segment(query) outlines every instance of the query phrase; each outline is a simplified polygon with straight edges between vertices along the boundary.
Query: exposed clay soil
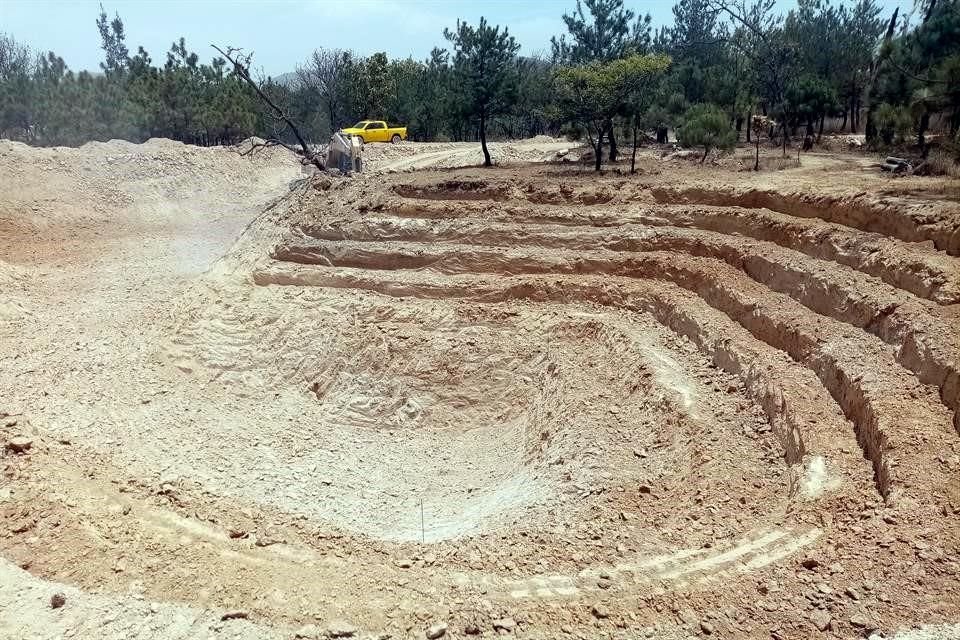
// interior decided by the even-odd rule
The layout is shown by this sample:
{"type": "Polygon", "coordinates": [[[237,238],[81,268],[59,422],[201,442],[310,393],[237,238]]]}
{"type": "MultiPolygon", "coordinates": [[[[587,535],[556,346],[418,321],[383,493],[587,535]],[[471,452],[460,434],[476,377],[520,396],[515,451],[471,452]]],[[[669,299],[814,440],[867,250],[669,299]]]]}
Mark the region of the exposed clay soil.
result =
{"type": "Polygon", "coordinates": [[[661,638],[958,637],[960,598],[960,203],[943,197],[942,180],[883,177],[858,156],[810,155],[799,169],[751,174],[640,154],[638,175],[583,172],[577,164],[546,162],[568,144],[537,139],[493,148],[503,167],[479,170],[475,145],[388,145],[367,149],[368,173],[351,179],[308,175],[283,151],[241,158],[233,149],[200,149],[160,140],[43,150],[0,140],[0,443],[0,638],[420,638],[446,624],[442,637],[661,638]]]}

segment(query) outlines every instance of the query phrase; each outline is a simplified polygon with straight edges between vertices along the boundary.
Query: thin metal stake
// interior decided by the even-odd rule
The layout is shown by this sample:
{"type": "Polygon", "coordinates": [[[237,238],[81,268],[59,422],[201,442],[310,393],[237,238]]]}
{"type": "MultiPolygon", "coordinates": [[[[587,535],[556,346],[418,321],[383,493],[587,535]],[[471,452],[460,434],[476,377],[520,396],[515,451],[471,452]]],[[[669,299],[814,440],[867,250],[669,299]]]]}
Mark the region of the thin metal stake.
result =
{"type": "Polygon", "coordinates": [[[423,498],[421,498],[420,501],[421,520],[422,544],[425,544],[425,530],[424,509],[423,498]]]}

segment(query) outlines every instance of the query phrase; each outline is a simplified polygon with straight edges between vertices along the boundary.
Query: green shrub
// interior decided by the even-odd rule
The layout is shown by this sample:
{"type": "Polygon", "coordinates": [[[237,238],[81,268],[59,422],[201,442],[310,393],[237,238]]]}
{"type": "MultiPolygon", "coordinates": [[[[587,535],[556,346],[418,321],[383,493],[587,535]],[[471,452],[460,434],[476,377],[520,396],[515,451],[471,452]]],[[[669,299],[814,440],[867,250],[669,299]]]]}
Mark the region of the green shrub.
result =
{"type": "Polygon", "coordinates": [[[711,104],[698,104],[688,109],[684,115],[683,122],[677,132],[678,141],[685,147],[704,147],[704,153],[701,159],[701,165],[710,151],[715,148],[725,150],[729,150],[734,147],[736,140],[736,132],[733,127],[728,116],[719,108],[711,104]]]}
{"type": "Polygon", "coordinates": [[[894,106],[884,102],[876,109],[876,121],[877,131],[883,143],[887,147],[905,142],[910,136],[914,128],[914,121],[907,107],[901,106],[894,106]]]}

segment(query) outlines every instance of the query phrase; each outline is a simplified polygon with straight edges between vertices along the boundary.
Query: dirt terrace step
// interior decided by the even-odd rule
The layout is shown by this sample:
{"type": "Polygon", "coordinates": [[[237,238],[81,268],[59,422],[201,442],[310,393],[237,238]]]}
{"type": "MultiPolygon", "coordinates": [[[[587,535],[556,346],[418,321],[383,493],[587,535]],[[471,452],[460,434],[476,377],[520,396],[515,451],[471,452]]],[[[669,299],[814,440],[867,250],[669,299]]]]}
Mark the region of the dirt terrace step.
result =
{"type": "MultiPolygon", "coordinates": [[[[913,371],[922,383],[937,386],[942,402],[954,412],[954,426],[960,433],[960,329],[936,317],[936,308],[849,268],[837,266],[770,243],[687,229],[628,227],[605,230],[575,229],[546,225],[490,225],[482,226],[376,217],[360,223],[307,227],[311,236],[359,237],[361,241],[354,250],[362,250],[363,243],[375,244],[378,237],[391,241],[434,242],[450,239],[459,242],[569,250],[566,259],[577,262],[576,250],[608,249],[612,251],[636,253],[663,250],[678,251],[701,257],[718,258],[770,288],[788,295],[814,311],[868,331],[896,348],[897,362],[913,371]]],[[[313,251],[331,252],[333,244],[289,236],[273,253],[280,259],[310,262],[313,251]]],[[[424,267],[441,260],[414,248],[417,257],[404,257],[408,268],[424,267]]],[[[460,259],[449,252],[445,255],[454,262],[460,259]]],[[[502,253],[505,249],[476,249],[502,253]]]]}
{"type": "Polygon", "coordinates": [[[541,223],[582,227],[617,227],[629,224],[693,228],[768,241],[813,257],[842,264],[879,278],[891,285],[940,304],[960,304],[960,260],[926,246],[819,220],[804,219],[768,210],[725,206],[707,206],[683,204],[650,206],[630,203],[600,210],[585,209],[581,207],[539,207],[526,204],[505,203],[491,210],[489,203],[480,205],[474,202],[456,202],[456,209],[445,203],[393,199],[379,204],[376,209],[399,217],[439,220],[478,219],[508,223],[541,223]]]}

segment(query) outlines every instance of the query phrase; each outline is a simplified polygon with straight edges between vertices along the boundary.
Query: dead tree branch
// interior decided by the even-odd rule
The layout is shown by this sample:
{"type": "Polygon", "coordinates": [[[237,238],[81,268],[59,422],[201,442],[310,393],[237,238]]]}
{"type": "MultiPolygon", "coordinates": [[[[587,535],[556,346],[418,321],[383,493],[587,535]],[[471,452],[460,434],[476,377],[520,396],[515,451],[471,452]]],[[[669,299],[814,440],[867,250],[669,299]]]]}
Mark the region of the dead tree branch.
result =
{"type": "Polygon", "coordinates": [[[299,143],[299,150],[278,140],[271,141],[303,156],[308,161],[320,170],[325,169],[322,159],[314,153],[304,139],[297,127],[281,108],[277,105],[263,92],[258,83],[253,80],[250,74],[250,67],[253,54],[244,54],[242,49],[230,47],[225,51],[215,45],[210,45],[222,55],[233,65],[235,73],[249,85],[263,102],[285,123],[299,143]]]}
{"type": "Polygon", "coordinates": [[[301,155],[303,151],[280,140],[271,138],[263,141],[264,142],[253,143],[250,148],[240,153],[241,156],[255,155],[258,152],[264,149],[276,146],[280,146],[289,150],[294,153],[301,155]]]}

